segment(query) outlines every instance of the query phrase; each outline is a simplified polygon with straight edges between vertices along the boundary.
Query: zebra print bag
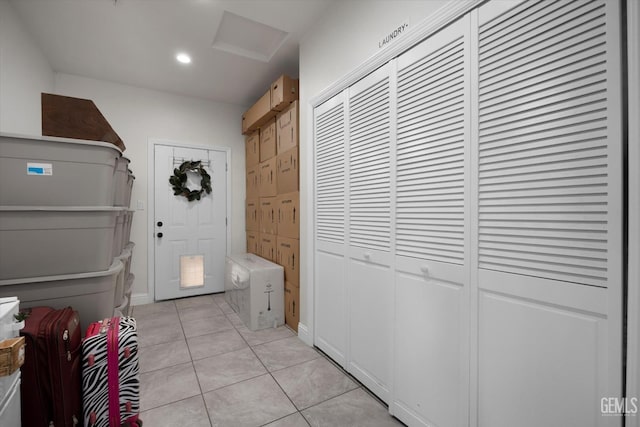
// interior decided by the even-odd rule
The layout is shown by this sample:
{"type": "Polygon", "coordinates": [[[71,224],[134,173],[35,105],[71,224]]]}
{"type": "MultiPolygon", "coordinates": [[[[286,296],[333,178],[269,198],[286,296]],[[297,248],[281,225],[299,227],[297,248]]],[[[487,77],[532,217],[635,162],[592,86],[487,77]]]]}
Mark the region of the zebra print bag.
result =
{"type": "Polygon", "coordinates": [[[138,418],[139,410],[139,375],[137,330],[135,318],[129,317],[114,317],[90,324],[82,345],[82,385],[84,422],[86,427],[119,427],[123,425],[139,426],[142,424],[138,418]]]}

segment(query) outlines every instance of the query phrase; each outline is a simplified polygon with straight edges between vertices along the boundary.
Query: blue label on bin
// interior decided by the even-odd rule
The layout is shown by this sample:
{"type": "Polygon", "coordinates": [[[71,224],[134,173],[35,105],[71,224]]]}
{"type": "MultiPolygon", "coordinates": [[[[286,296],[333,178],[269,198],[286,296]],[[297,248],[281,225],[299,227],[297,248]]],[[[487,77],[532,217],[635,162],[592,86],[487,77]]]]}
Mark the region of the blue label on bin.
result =
{"type": "Polygon", "coordinates": [[[48,176],[52,176],[52,164],[36,163],[27,163],[27,175],[48,176]]]}

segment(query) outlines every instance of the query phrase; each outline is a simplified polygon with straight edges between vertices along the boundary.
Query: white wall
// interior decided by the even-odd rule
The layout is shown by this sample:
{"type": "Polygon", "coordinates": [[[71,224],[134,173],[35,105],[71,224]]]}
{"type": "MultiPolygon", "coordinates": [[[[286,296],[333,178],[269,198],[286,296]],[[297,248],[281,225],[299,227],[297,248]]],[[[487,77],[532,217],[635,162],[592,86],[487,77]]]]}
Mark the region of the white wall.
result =
{"type": "Polygon", "coordinates": [[[54,83],[54,74],[48,62],[31,37],[24,29],[12,6],[5,0],[0,0],[0,132],[36,135],[41,135],[41,92],[52,92],[54,83]]]}
{"type": "Polygon", "coordinates": [[[410,28],[415,28],[448,2],[444,0],[373,0],[369,1],[351,0],[345,0],[334,3],[301,40],[300,51],[300,161],[302,172],[300,178],[301,216],[301,269],[300,310],[301,336],[307,343],[311,343],[313,327],[313,322],[311,286],[313,278],[312,262],[313,258],[313,244],[309,228],[313,212],[312,191],[313,187],[312,164],[313,147],[311,137],[312,121],[309,102],[326,88],[356,69],[363,63],[389,46],[393,47],[393,42],[382,50],[379,46],[379,41],[404,22],[409,21],[410,28]]]}
{"type": "Polygon", "coordinates": [[[187,97],[65,74],[56,74],[54,91],[58,94],[92,100],[127,146],[124,154],[131,160],[130,166],[135,176],[131,207],[136,209],[138,199],[143,202],[145,210],[135,212],[130,239],[136,243],[132,263],[132,270],[136,278],[133,293],[135,297],[134,303],[144,302],[149,290],[147,286],[148,279],[147,238],[148,180],[147,176],[148,146],[149,139],[170,140],[185,144],[224,147],[231,148],[231,218],[229,218],[231,230],[231,252],[244,252],[246,247],[244,216],[245,179],[244,138],[240,132],[240,120],[244,107],[187,97]]]}

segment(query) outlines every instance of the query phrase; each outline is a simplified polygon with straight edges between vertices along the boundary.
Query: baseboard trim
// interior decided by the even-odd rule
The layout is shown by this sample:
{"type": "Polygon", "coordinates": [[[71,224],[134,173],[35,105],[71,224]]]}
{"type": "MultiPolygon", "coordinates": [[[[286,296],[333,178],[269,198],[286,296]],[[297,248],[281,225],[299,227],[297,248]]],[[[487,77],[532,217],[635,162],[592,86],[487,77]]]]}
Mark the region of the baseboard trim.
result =
{"type": "Polygon", "coordinates": [[[306,325],[300,322],[299,321],[298,328],[298,337],[306,344],[310,346],[314,346],[313,339],[313,338],[309,331],[309,330],[306,325]]]}

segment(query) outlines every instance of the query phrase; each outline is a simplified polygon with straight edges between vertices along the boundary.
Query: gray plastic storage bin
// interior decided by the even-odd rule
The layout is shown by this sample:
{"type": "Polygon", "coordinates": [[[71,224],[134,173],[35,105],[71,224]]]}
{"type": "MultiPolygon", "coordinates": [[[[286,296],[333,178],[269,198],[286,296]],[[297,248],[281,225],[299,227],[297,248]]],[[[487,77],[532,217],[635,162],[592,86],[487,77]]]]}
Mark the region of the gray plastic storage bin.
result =
{"type": "Polygon", "coordinates": [[[112,316],[114,309],[113,303],[116,284],[118,276],[124,267],[121,261],[117,260],[107,270],[97,272],[7,280],[0,280],[0,297],[9,296],[17,296],[20,301],[20,307],[24,308],[36,306],[49,306],[57,309],[70,306],[79,312],[82,326],[86,327],[92,322],[112,316]]]}
{"type": "Polygon", "coordinates": [[[116,257],[120,255],[128,242],[128,240],[125,236],[126,231],[127,211],[121,208],[116,218],[116,224],[114,232],[114,239],[112,251],[112,256],[116,257]]]}
{"type": "Polygon", "coordinates": [[[60,207],[56,208],[44,207],[0,206],[0,280],[27,277],[47,276],[107,270],[113,261],[113,247],[116,219],[121,209],[112,207],[60,207]]]}
{"type": "Polygon", "coordinates": [[[117,283],[116,288],[114,300],[114,307],[120,306],[124,298],[126,287],[128,285],[130,266],[131,257],[132,253],[127,247],[114,259],[122,262],[124,267],[122,273],[121,273],[117,283]]]}
{"type": "Polygon", "coordinates": [[[124,237],[124,242],[130,242],[131,229],[134,213],[135,211],[131,209],[127,209],[126,212],[125,224],[124,237]]]}
{"type": "Polygon", "coordinates": [[[117,161],[117,165],[115,173],[115,189],[113,203],[114,206],[129,207],[129,200],[126,199],[130,196],[130,191],[128,190],[129,182],[129,171],[128,166],[130,161],[126,156],[121,156],[117,161]],[[129,196],[126,196],[128,192],[129,196]]]}
{"type": "Polygon", "coordinates": [[[121,151],[113,144],[89,141],[48,137],[29,137],[5,134],[0,134],[0,205],[23,206],[113,206],[115,190],[115,172],[118,160],[121,156],[121,151]]]}
{"type": "Polygon", "coordinates": [[[122,304],[114,309],[114,316],[118,317],[129,316],[129,309],[130,305],[129,301],[127,297],[125,297],[122,304]]]}

